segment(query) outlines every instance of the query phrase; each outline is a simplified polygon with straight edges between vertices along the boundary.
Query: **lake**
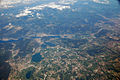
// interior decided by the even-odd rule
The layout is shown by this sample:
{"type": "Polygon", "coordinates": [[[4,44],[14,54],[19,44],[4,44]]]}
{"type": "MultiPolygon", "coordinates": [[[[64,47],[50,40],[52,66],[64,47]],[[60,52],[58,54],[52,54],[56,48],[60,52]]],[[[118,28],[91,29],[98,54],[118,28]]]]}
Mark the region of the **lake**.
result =
{"type": "Polygon", "coordinates": [[[36,54],[32,56],[32,62],[39,62],[44,58],[39,54],[41,53],[36,53],[36,54]]]}

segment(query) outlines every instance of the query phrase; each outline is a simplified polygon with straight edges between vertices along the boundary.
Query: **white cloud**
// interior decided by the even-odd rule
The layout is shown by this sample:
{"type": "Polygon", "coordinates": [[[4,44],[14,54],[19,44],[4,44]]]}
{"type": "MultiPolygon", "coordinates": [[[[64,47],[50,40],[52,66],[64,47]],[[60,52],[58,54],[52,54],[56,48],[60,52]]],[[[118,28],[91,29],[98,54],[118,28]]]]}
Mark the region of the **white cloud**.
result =
{"type": "MultiPolygon", "coordinates": [[[[38,1],[38,0],[0,0],[0,8],[10,8],[10,7],[15,7],[13,6],[14,4],[28,4],[28,3],[32,3],[38,1]]],[[[40,1],[40,0],[39,0],[40,1]]]]}
{"type": "Polygon", "coordinates": [[[109,4],[109,0],[93,0],[93,2],[104,4],[109,4]]]}
{"type": "Polygon", "coordinates": [[[61,0],[57,3],[64,4],[73,4],[77,2],[77,0],[61,0]]]}
{"type": "Polygon", "coordinates": [[[67,6],[54,3],[56,2],[51,2],[51,3],[39,5],[31,8],[28,8],[23,11],[19,14],[16,15],[16,17],[20,17],[30,15],[28,14],[32,14],[32,11],[30,10],[42,10],[47,7],[60,10],[67,9],[71,8],[69,7],[71,6],[67,6]]]}
{"type": "Polygon", "coordinates": [[[28,16],[26,15],[31,14],[33,13],[27,9],[25,9],[25,10],[20,13],[21,14],[16,15],[16,17],[28,16]]]}
{"type": "Polygon", "coordinates": [[[47,7],[55,9],[62,10],[68,8],[70,8],[70,6],[67,6],[55,4],[55,2],[51,2],[51,3],[39,5],[34,7],[30,8],[30,10],[41,10],[47,7]]]}

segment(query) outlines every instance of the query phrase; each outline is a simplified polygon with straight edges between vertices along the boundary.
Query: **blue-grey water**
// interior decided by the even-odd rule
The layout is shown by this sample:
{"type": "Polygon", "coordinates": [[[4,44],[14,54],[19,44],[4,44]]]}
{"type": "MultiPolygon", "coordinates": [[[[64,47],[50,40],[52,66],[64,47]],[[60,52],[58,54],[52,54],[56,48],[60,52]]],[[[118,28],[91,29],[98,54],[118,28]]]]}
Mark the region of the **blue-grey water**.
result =
{"type": "Polygon", "coordinates": [[[36,54],[32,56],[32,62],[40,62],[43,58],[40,53],[36,53],[36,54]]]}

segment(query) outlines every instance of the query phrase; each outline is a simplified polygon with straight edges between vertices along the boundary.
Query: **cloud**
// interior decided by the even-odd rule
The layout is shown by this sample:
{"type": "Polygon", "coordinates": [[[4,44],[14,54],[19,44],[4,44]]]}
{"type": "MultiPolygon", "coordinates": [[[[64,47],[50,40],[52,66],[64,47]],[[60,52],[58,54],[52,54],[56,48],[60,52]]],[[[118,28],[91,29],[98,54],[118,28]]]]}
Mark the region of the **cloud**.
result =
{"type": "Polygon", "coordinates": [[[94,0],[92,1],[97,3],[104,4],[109,4],[109,0],[101,0],[103,1],[99,0],[94,0]]]}
{"type": "MultiPolygon", "coordinates": [[[[39,0],[0,0],[0,8],[9,8],[9,7],[14,7],[14,4],[29,4],[29,3],[33,3],[39,0]]],[[[40,1],[40,0],[39,1],[40,1]]]]}
{"type": "Polygon", "coordinates": [[[19,14],[16,15],[16,17],[20,17],[30,15],[32,15],[33,11],[32,13],[32,10],[42,10],[47,7],[49,8],[61,10],[65,9],[69,9],[70,7],[71,6],[57,4],[53,2],[46,4],[38,5],[34,7],[28,8],[23,11],[19,14]]]}

